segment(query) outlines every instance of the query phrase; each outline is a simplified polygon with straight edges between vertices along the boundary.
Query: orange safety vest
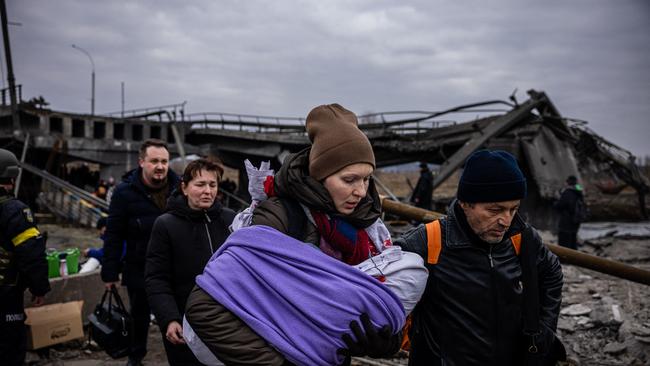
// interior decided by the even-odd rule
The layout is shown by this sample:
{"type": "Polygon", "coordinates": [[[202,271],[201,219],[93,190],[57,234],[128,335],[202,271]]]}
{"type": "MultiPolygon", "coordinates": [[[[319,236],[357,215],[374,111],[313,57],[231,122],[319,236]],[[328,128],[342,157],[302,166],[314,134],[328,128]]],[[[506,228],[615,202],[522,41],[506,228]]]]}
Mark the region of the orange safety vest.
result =
{"type": "MultiPolygon", "coordinates": [[[[439,219],[426,224],[425,226],[427,235],[427,264],[434,265],[438,263],[442,247],[441,225],[439,219]]],[[[406,320],[405,326],[403,328],[403,338],[401,346],[401,350],[410,351],[410,346],[409,334],[412,324],[411,314],[409,315],[406,320]]],[[[510,237],[516,255],[519,255],[521,248],[521,241],[522,235],[519,233],[510,237]]]]}

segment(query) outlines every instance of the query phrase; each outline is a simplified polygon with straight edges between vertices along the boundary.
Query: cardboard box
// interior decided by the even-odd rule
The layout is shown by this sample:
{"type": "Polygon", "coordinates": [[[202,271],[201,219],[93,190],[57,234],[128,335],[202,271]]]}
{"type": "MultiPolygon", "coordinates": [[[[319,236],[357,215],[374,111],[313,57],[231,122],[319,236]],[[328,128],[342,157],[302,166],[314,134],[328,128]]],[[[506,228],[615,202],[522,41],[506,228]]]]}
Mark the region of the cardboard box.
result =
{"type": "Polygon", "coordinates": [[[71,301],[73,302],[59,303],[38,307],[26,308],[25,311],[27,318],[25,322],[28,327],[28,339],[27,346],[29,350],[33,350],[52,345],[84,337],[81,314],[83,301],[71,301]]]}

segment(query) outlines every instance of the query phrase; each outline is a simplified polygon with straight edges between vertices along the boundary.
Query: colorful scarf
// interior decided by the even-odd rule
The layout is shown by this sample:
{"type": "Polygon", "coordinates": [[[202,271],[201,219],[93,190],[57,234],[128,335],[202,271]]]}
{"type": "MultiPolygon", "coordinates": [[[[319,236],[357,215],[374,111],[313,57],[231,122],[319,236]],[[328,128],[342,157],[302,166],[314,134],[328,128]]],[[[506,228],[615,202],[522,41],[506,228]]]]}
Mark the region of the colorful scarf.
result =
{"type": "Polygon", "coordinates": [[[379,254],[365,229],[358,229],[346,221],[339,217],[330,217],[326,214],[318,211],[311,210],[311,214],[321,237],[321,249],[328,254],[332,255],[328,249],[328,245],[336,253],[340,253],[340,258],[335,254],[334,257],[341,260],[345,263],[352,265],[358,264],[366,260],[370,257],[379,254]]]}

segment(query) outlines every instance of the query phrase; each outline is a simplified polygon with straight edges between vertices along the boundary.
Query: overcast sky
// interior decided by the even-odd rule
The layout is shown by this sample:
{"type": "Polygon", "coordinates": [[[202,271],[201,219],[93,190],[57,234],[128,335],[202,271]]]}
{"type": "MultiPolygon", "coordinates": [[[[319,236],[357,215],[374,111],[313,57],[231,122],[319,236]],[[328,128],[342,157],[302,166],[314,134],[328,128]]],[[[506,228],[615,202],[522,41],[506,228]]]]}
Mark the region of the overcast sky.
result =
{"type": "MultiPolygon", "coordinates": [[[[584,119],[594,131],[639,156],[650,155],[650,0],[434,1],[335,0],[321,1],[214,1],[208,0],[168,1],[7,0],[10,21],[22,24],[9,26],[16,82],[23,85],[24,98],[43,95],[53,110],[90,112],[90,62],[85,55],[71,47],[73,43],[87,50],[94,59],[96,74],[96,112],[113,112],[121,109],[120,82],[126,83],[126,109],[187,102],[186,112],[225,112],[304,117],[315,105],[338,102],[359,114],[395,110],[441,110],[460,105],[492,99],[505,99],[517,87],[519,100],[527,99],[526,89],[544,90],[565,117],[584,119]]],[[[7,81],[3,57],[3,88],[7,81]]]]}

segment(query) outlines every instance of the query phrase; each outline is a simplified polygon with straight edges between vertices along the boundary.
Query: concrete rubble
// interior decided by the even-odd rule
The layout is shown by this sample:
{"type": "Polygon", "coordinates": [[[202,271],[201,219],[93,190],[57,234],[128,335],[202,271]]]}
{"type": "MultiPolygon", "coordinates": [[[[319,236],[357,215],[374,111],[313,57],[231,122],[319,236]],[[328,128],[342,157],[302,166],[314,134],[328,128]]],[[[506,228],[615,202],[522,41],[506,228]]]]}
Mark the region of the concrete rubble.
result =
{"type": "MultiPolygon", "coordinates": [[[[579,365],[650,365],[650,345],[648,333],[650,329],[650,287],[622,280],[592,271],[572,266],[564,265],[563,269],[565,277],[562,308],[558,324],[558,333],[566,347],[572,364],[579,365]]],[[[650,269],[650,236],[627,235],[617,236],[614,232],[603,237],[586,240],[580,250],[592,254],[617,260],[645,269],[650,269]]]]}

